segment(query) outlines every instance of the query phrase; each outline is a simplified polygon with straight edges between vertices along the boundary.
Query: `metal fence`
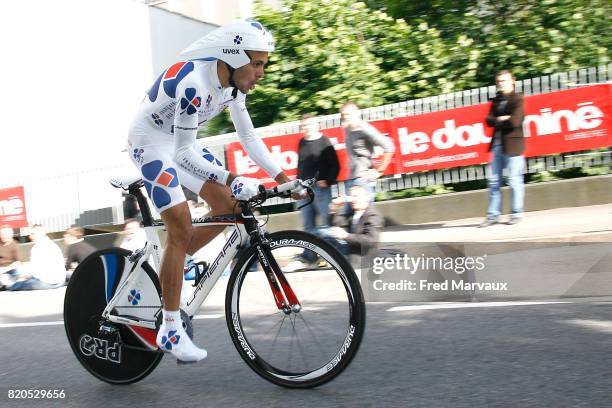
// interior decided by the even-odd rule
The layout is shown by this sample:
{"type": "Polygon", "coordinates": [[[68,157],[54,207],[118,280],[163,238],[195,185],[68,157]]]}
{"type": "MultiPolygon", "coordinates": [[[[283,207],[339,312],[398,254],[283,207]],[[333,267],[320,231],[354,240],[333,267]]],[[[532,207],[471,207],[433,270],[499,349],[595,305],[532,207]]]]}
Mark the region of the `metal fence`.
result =
{"type": "MultiPolygon", "coordinates": [[[[495,85],[406,101],[397,103],[362,109],[362,116],[364,120],[371,121],[404,116],[410,116],[485,103],[495,96],[496,92],[495,85]]],[[[576,88],[577,87],[595,84],[612,82],[612,64],[588,68],[516,81],[516,90],[527,96],[576,88]]],[[[295,121],[258,128],[258,132],[264,137],[277,136],[297,133],[299,129],[299,121],[295,121]]],[[[223,135],[209,137],[205,139],[207,146],[220,146],[238,139],[235,132],[223,135]]],[[[318,117],[322,129],[340,126],[340,113],[318,117]]]]}
{"type": "MultiPolygon", "coordinates": [[[[365,120],[386,119],[401,116],[409,116],[484,103],[496,95],[496,86],[491,86],[419,99],[362,110],[365,120]]],[[[516,81],[516,90],[527,96],[565,90],[588,85],[612,82],[612,64],[605,65],[522,80],[516,81]]],[[[406,188],[423,187],[430,185],[451,184],[485,179],[487,175],[486,165],[455,168],[400,175],[380,180],[377,185],[377,191],[393,191],[406,188]]],[[[586,166],[610,164],[611,160],[611,151],[599,152],[577,152],[529,158],[527,162],[526,173],[531,174],[546,170],[551,171],[586,166]]]]}
{"type": "MultiPolygon", "coordinates": [[[[485,103],[496,95],[496,85],[478,88],[363,109],[362,114],[363,119],[369,121],[388,119],[404,116],[411,116],[485,103]]],[[[527,96],[565,90],[595,84],[612,82],[612,64],[598,66],[516,81],[516,90],[527,96]]],[[[378,180],[376,191],[394,191],[406,188],[426,187],[430,185],[453,184],[469,181],[486,179],[486,165],[428,171],[410,174],[400,174],[378,180]]],[[[528,158],[526,172],[533,174],[544,170],[553,171],[586,165],[609,164],[611,152],[588,153],[579,152],[541,157],[528,158]]],[[[257,129],[265,137],[299,133],[299,120],[257,129]]],[[[205,139],[205,144],[212,146],[221,146],[239,139],[235,133],[205,139]]],[[[319,124],[322,129],[340,126],[340,114],[319,117],[319,124]]],[[[335,194],[344,192],[344,184],[340,182],[335,194]]],[[[268,204],[277,204],[288,202],[288,200],[276,199],[268,204]]]]}
{"type": "MultiPolygon", "coordinates": [[[[127,165],[92,170],[23,183],[28,195],[28,212],[33,214],[31,221],[45,224],[50,231],[60,231],[75,223],[85,225],[123,222],[121,192],[106,187],[110,177],[133,172],[133,167],[127,165]],[[51,190],[62,196],[65,210],[51,214],[43,208],[48,199],[45,194],[51,190]],[[88,197],[90,201],[84,203],[84,197],[88,197]]],[[[368,121],[416,115],[484,103],[495,95],[496,86],[490,86],[406,101],[362,110],[362,117],[368,121]]],[[[516,90],[527,95],[540,94],[600,83],[612,82],[612,64],[588,68],[516,81],[516,90]]],[[[454,184],[469,181],[486,179],[486,165],[481,165],[407,174],[400,174],[378,180],[377,191],[393,191],[410,188],[444,184],[454,184]]],[[[611,164],[611,153],[609,149],[602,152],[578,152],[531,158],[527,159],[527,173],[536,173],[544,170],[553,171],[587,165],[611,164]]],[[[225,160],[225,145],[238,139],[235,133],[199,139],[220,160],[225,160]]],[[[257,131],[264,137],[294,134],[299,131],[299,122],[295,121],[261,128],[257,131]]],[[[322,129],[340,126],[340,114],[319,116],[319,123],[322,129]]],[[[268,205],[285,203],[289,200],[276,199],[268,201],[268,205]]],[[[344,186],[342,182],[334,190],[335,194],[344,193],[344,186]]]]}

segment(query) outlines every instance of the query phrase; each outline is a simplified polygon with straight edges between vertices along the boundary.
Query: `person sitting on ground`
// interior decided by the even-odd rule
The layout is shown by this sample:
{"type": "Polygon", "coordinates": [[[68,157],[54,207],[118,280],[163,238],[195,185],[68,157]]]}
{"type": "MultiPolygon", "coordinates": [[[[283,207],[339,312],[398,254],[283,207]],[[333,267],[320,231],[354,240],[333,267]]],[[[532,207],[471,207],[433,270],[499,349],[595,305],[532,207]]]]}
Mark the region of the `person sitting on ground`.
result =
{"type": "Polygon", "coordinates": [[[64,267],[64,258],[60,247],[47,236],[45,228],[41,224],[37,224],[31,227],[30,239],[34,244],[31,250],[30,260],[25,269],[30,278],[17,282],[11,286],[9,290],[13,291],[32,290],[41,290],[61,287],[65,284],[66,276],[66,271],[64,267]]]}
{"type": "MultiPolygon", "coordinates": [[[[384,218],[378,211],[370,200],[369,190],[361,184],[354,184],[350,189],[350,195],[336,198],[330,203],[330,212],[329,227],[317,228],[315,234],[331,244],[347,257],[352,254],[366,256],[378,249],[380,232],[384,225],[384,218]]],[[[309,251],[299,255],[305,259],[297,259],[289,263],[283,270],[287,271],[294,271],[312,268],[317,265],[317,260],[313,253],[309,251]]]]}
{"type": "Polygon", "coordinates": [[[345,197],[339,197],[333,200],[330,206],[331,227],[321,231],[320,235],[337,248],[345,255],[356,254],[363,256],[378,248],[380,232],[384,225],[384,218],[378,211],[370,200],[369,190],[364,185],[356,184],[350,188],[350,194],[345,197]]]}
{"type": "Polygon", "coordinates": [[[66,279],[69,280],[77,265],[85,259],[85,258],[96,250],[92,245],[88,243],[83,239],[84,233],[84,229],[78,225],[73,225],[66,230],[63,237],[64,243],[68,246],[65,266],[67,272],[66,279]]]}
{"type": "Polygon", "coordinates": [[[20,275],[19,268],[21,268],[21,256],[18,246],[13,237],[13,229],[7,225],[0,228],[0,290],[5,290],[12,286],[20,275]]]}

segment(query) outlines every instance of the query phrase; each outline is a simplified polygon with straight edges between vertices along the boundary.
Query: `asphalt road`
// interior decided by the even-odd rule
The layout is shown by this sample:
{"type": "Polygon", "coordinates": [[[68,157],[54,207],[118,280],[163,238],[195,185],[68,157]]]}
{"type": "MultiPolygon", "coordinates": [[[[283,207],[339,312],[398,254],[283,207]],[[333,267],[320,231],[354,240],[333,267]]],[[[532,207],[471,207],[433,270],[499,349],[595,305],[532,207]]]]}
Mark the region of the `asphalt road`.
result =
{"type": "MultiPolygon", "coordinates": [[[[191,366],[179,366],[167,355],[153,373],[138,383],[127,386],[111,386],[96,379],[80,365],[67,342],[61,313],[65,288],[46,291],[0,293],[0,407],[124,407],[128,406],[177,407],[446,407],[612,407],[612,305],[609,249],[604,255],[591,253],[602,246],[597,243],[610,242],[612,227],[609,205],[541,211],[527,214],[524,222],[514,226],[500,225],[485,229],[474,228],[479,218],[385,229],[381,237],[383,244],[410,242],[416,243],[465,242],[468,249],[482,249],[482,242],[523,242],[530,247],[519,254],[511,250],[487,260],[487,276],[476,276],[476,281],[501,279],[508,282],[510,292],[503,296],[475,296],[478,301],[452,304],[441,302],[422,304],[435,299],[393,298],[387,293],[383,299],[397,302],[367,304],[368,317],[365,337],[359,352],[348,369],[332,382],[311,390],[291,390],[278,387],[259,377],[240,358],[230,339],[223,315],[224,288],[221,284],[213,290],[200,313],[214,318],[194,320],[196,344],[206,347],[210,355],[204,363],[191,366]],[[64,390],[66,398],[59,400],[9,400],[9,390],[64,390]],[[536,245],[544,245],[546,253],[538,252],[537,264],[530,266],[529,251],[542,250],[536,245]],[[497,268],[495,259],[511,258],[502,265],[523,265],[519,268],[497,268]],[[551,242],[566,242],[563,248],[549,247],[551,242]],[[525,304],[543,299],[553,299],[546,304],[525,304]],[[34,322],[57,322],[47,326],[33,326],[34,322]],[[592,246],[578,246],[579,242],[593,242],[592,246]]],[[[431,244],[429,250],[446,254],[448,247],[431,244]]],[[[465,300],[456,296],[450,300],[465,300]]]]}
{"type": "MultiPolygon", "coordinates": [[[[490,304],[464,303],[458,308],[439,303],[429,306],[412,305],[410,310],[388,311],[406,303],[368,303],[368,322],[365,339],[355,360],[341,376],[326,385],[310,390],[293,390],[281,388],[267,382],[251,371],[238,355],[231,341],[223,318],[195,320],[196,342],[209,350],[209,358],[203,363],[191,366],[179,366],[167,355],[152,374],[137,384],[126,386],[113,386],[100,382],[81,367],[67,344],[63,325],[12,327],[0,327],[0,407],[49,406],[76,407],[152,406],[253,407],[564,407],[610,407],[612,403],[612,298],[584,298],[580,299],[562,299],[563,303],[524,305],[506,302],[503,307],[494,307],[490,304]],[[66,391],[63,400],[9,400],[7,396],[10,389],[56,389],[66,391]]],[[[38,321],[59,321],[61,315],[48,315],[38,321]]],[[[202,313],[215,314],[222,310],[205,309],[202,313]]]]}

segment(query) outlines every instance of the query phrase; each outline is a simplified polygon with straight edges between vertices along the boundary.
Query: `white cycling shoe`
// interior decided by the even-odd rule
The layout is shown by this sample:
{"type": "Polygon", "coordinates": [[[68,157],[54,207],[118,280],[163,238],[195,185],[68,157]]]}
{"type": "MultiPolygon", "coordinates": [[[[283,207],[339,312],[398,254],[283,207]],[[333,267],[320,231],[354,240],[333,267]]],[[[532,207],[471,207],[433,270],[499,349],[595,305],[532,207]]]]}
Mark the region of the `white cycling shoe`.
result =
{"type": "Polygon", "coordinates": [[[178,363],[194,363],[202,360],[207,357],[207,351],[196,346],[189,337],[182,325],[179,313],[177,321],[173,315],[169,323],[167,315],[173,313],[164,311],[164,320],[157,334],[156,343],[161,350],[169,353],[176,357],[178,363]],[[178,324],[172,323],[177,322],[178,324]]]}

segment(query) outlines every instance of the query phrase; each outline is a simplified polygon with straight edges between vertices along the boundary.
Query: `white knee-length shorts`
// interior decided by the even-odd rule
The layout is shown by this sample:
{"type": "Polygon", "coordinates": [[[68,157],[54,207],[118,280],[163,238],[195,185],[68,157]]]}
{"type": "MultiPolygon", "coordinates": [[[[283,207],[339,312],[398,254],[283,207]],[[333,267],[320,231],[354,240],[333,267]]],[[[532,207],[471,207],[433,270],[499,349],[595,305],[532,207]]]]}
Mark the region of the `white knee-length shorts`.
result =
{"type": "MultiPolygon", "coordinates": [[[[186,201],[182,186],[198,195],[206,181],[194,176],[176,165],[174,161],[174,143],[172,136],[153,128],[143,121],[135,121],[130,129],[128,141],[128,152],[132,161],[140,171],[148,194],[155,207],[159,213],[180,203],[186,201]]],[[[194,149],[201,152],[203,158],[222,168],[222,163],[207,149],[194,142],[194,149]]]]}

